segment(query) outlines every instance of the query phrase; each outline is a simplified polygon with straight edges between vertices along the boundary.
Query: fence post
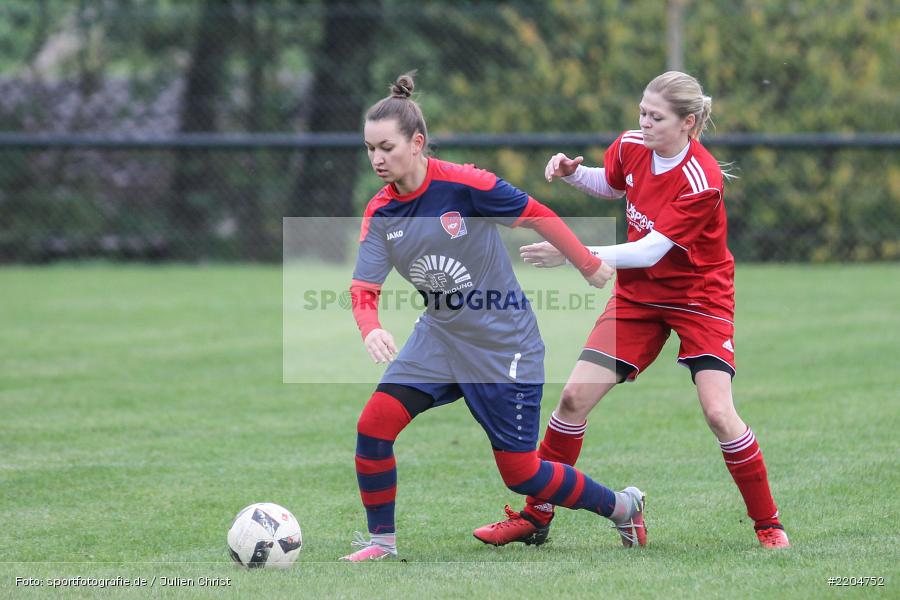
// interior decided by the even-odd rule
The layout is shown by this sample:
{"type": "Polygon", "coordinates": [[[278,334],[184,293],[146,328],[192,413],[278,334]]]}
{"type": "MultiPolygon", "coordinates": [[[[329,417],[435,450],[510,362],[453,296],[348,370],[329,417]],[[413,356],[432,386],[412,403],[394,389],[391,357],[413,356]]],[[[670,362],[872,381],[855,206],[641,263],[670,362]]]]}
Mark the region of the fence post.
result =
{"type": "Polygon", "coordinates": [[[667,64],[669,70],[680,71],[684,71],[684,57],[683,40],[684,36],[683,17],[684,10],[687,0],[669,0],[667,10],[667,64]]]}

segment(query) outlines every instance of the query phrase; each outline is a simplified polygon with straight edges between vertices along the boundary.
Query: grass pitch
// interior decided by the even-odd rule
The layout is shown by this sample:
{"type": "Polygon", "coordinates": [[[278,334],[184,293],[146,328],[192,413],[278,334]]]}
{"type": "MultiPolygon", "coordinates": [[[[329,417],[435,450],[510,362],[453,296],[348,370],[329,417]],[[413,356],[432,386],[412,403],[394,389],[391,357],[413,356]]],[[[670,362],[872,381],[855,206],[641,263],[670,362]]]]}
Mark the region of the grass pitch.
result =
{"type": "MultiPolygon", "coordinates": [[[[592,414],[579,467],[615,489],[636,483],[648,494],[649,548],[626,552],[606,522],[590,513],[561,510],[551,532],[552,542],[542,547],[486,547],[471,537],[472,528],[501,517],[502,504],[521,505],[499,480],[485,436],[461,402],[421,415],[395,444],[399,472],[398,527],[402,561],[349,566],[335,560],[348,551],[353,531],[366,529],[353,469],[356,418],[372,388],[371,384],[282,384],[282,270],[250,266],[164,267],[85,265],[0,269],[0,549],[0,597],[305,597],[313,598],[574,597],[842,597],[851,591],[827,584],[829,578],[883,577],[883,585],[856,591],[870,597],[897,597],[900,530],[898,412],[900,393],[900,305],[897,299],[898,266],[739,266],[735,398],[741,415],[755,429],[766,456],[772,485],[794,548],[775,552],[759,549],[737,492],[702,417],[687,370],[675,366],[676,338],[635,385],[620,386],[592,414]],[[229,562],[224,535],[238,509],[255,501],[275,501],[292,509],[302,524],[305,542],[298,564],[288,571],[244,571],[229,562]],[[147,586],[109,589],[70,585],[82,578],[145,578],[147,586]]],[[[593,321],[587,317],[574,337],[543,326],[549,352],[574,358],[593,321]]],[[[357,342],[328,354],[337,365],[359,359],[363,346],[357,342]]],[[[561,383],[545,386],[544,422],[558,399],[561,383]]],[[[333,269],[321,275],[344,285],[350,273],[333,269]]],[[[356,336],[349,312],[345,327],[356,336]]]]}

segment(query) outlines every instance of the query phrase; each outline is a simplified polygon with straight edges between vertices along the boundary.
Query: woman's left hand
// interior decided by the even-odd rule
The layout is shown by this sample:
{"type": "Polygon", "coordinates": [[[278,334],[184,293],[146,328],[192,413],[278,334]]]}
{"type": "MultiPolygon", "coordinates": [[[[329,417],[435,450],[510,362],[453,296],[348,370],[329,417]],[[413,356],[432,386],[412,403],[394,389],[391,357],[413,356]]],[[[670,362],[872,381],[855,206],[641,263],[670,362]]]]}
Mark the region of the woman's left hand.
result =
{"type": "Polygon", "coordinates": [[[563,265],[566,261],[565,256],[551,244],[545,241],[520,247],[520,254],[525,262],[540,268],[549,268],[563,265]]]}

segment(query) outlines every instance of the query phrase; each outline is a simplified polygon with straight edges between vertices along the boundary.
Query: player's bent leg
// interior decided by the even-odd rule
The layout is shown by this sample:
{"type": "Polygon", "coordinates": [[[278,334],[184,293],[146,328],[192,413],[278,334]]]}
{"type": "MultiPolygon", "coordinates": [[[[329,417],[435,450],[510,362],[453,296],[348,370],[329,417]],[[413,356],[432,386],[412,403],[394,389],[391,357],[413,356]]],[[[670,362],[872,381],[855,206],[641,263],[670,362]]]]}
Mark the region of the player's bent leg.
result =
{"type": "Polygon", "coordinates": [[[591,411],[610,390],[623,379],[616,371],[606,366],[580,359],[576,363],[563,389],[558,407],[555,412],[560,419],[568,423],[583,423],[591,411]]]}
{"type": "MultiPolygon", "coordinates": [[[[538,450],[538,458],[573,466],[579,457],[587,424],[585,420],[580,423],[568,423],[564,421],[554,411],[549,420],[545,433],[538,450]]],[[[548,502],[544,502],[532,496],[527,496],[525,507],[522,512],[533,521],[543,527],[549,525],[554,515],[554,506],[548,502]]]]}
{"type": "MultiPolygon", "coordinates": [[[[559,405],[552,415],[539,448],[539,458],[574,466],[579,456],[587,424],[586,419],[588,414],[615,385],[617,381],[623,381],[627,375],[621,374],[604,365],[586,360],[578,360],[563,390],[559,405]]],[[[526,505],[522,512],[541,525],[549,525],[554,515],[553,505],[529,496],[526,500],[526,505]]]]}
{"type": "MultiPolygon", "coordinates": [[[[505,484],[515,492],[532,496],[542,501],[575,509],[586,509],[612,520],[617,526],[630,522],[630,529],[637,545],[646,545],[646,530],[643,519],[643,495],[635,487],[617,493],[596,482],[572,466],[542,460],[538,458],[536,451],[526,452],[509,452],[494,450],[495,459],[505,484]],[[644,535],[638,536],[635,532],[639,528],[644,535]]],[[[525,516],[508,511],[508,520],[476,530],[475,536],[483,542],[500,546],[517,540],[532,544],[536,533],[540,536],[539,527],[525,516]]]]}
{"type": "MultiPolygon", "coordinates": [[[[506,519],[480,527],[473,532],[474,537],[487,544],[499,546],[514,542],[521,542],[527,545],[541,545],[547,541],[549,530],[549,518],[541,519],[531,511],[514,512],[507,504],[504,509],[506,514],[506,519]]],[[[521,490],[514,488],[515,482],[530,478],[540,468],[542,463],[536,452],[505,452],[494,449],[494,453],[497,464],[505,484],[519,494],[521,490]]],[[[529,501],[538,504],[545,503],[544,499],[528,496],[529,501]]],[[[546,503],[551,506],[550,519],[552,516],[552,504],[546,503]]]]}
{"type": "Polygon", "coordinates": [[[734,407],[731,389],[731,374],[720,369],[704,369],[695,372],[694,377],[704,415],[711,429],[718,439],[725,463],[745,502],[748,515],[754,522],[755,531],[760,544],[767,548],[782,548],[791,546],[779,518],[779,513],[770,490],[765,462],[754,433],[738,415],[734,407]]]}
{"type": "Polygon", "coordinates": [[[731,375],[726,371],[710,369],[703,369],[696,372],[694,379],[697,388],[698,396],[705,419],[712,432],[720,440],[733,440],[747,429],[746,425],[741,419],[735,410],[732,393],[731,375]]]}

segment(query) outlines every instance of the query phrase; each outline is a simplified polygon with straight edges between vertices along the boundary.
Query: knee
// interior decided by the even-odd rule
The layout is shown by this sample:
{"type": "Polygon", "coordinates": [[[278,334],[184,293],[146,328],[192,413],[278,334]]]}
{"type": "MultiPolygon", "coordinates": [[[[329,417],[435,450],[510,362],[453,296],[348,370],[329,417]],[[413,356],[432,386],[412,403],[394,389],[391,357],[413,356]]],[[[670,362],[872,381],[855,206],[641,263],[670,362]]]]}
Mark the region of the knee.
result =
{"type": "Polygon", "coordinates": [[[717,433],[728,428],[735,414],[734,410],[731,406],[716,405],[712,406],[704,406],[704,416],[708,425],[713,432],[717,433]]]}
{"type": "Polygon", "coordinates": [[[580,422],[584,420],[596,402],[586,392],[586,388],[577,384],[567,383],[563,389],[560,399],[558,416],[570,422],[580,422]]]}
{"type": "Polygon", "coordinates": [[[357,422],[357,433],[380,439],[393,441],[397,436],[410,421],[411,417],[400,401],[391,395],[380,392],[375,392],[366,404],[357,422]]]}
{"type": "Polygon", "coordinates": [[[370,409],[371,399],[364,407],[357,421],[357,433],[365,434],[372,431],[377,430],[381,428],[381,419],[380,419],[377,411],[370,409]]]}
{"type": "Polygon", "coordinates": [[[710,428],[721,440],[735,431],[740,431],[742,423],[735,409],[732,396],[730,377],[726,373],[719,371],[704,371],[699,372],[695,378],[697,386],[698,396],[703,410],[704,416],[710,428]]]}
{"type": "Polygon", "coordinates": [[[703,400],[702,405],[705,419],[712,432],[721,440],[729,440],[740,434],[745,427],[734,407],[729,393],[714,397],[708,397],[703,400]]]}
{"type": "Polygon", "coordinates": [[[531,488],[528,484],[541,467],[541,463],[536,451],[528,452],[512,452],[494,451],[497,466],[505,485],[511,490],[520,494],[526,494],[530,493],[531,488]]]}

